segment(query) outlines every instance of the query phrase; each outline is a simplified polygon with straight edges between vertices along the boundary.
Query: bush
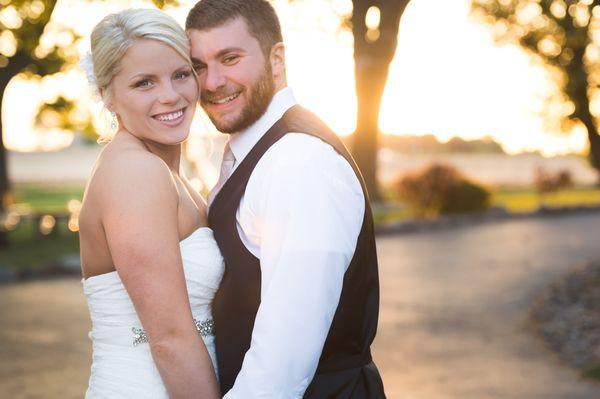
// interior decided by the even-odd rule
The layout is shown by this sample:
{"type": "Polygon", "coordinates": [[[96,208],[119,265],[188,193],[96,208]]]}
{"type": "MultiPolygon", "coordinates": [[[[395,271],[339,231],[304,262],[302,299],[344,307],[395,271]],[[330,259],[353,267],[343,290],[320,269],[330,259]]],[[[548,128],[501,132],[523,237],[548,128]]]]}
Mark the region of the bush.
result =
{"type": "Polygon", "coordinates": [[[395,190],[399,197],[410,204],[415,215],[421,217],[436,216],[440,214],[463,213],[482,211],[490,207],[490,192],[483,187],[466,179],[454,167],[438,164],[434,164],[421,171],[408,174],[399,179],[395,185],[395,190]]]}
{"type": "Polygon", "coordinates": [[[538,167],[535,172],[534,180],[534,184],[538,193],[542,194],[559,191],[559,190],[573,187],[574,183],[570,171],[566,169],[560,170],[554,174],[545,170],[544,168],[538,167]]]}

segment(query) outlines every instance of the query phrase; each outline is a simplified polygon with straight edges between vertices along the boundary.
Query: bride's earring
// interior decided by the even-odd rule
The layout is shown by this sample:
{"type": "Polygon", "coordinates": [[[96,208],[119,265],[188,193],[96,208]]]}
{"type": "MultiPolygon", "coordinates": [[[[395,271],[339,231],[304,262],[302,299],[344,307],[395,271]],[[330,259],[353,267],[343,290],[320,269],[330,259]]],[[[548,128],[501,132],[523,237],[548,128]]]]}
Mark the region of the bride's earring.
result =
{"type": "Polygon", "coordinates": [[[111,112],[112,121],[111,122],[110,127],[112,130],[116,130],[118,126],[117,121],[116,114],[115,112],[111,112]]]}

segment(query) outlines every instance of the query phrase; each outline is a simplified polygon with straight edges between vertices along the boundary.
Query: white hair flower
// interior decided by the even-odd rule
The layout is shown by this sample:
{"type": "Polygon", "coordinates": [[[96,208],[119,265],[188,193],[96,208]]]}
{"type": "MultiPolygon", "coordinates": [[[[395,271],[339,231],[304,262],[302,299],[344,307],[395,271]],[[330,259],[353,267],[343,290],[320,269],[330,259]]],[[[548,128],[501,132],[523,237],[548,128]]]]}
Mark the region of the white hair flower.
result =
{"type": "Polygon", "coordinates": [[[100,91],[95,77],[94,72],[92,56],[89,51],[81,60],[79,64],[84,71],[86,75],[88,82],[90,86],[95,100],[100,102],[101,98],[100,91]]]}

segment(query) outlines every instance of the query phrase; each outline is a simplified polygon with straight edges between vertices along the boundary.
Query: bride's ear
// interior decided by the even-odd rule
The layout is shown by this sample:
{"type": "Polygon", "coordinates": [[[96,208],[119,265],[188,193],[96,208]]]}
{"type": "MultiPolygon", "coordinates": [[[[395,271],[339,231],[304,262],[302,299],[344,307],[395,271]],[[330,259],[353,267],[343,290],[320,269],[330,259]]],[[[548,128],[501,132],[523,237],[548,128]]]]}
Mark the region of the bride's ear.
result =
{"type": "Polygon", "coordinates": [[[106,98],[105,97],[106,91],[105,89],[101,89],[99,90],[100,96],[105,105],[105,107],[108,111],[112,113],[115,112],[114,107],[111,101],[105,102],[106,98]]]}

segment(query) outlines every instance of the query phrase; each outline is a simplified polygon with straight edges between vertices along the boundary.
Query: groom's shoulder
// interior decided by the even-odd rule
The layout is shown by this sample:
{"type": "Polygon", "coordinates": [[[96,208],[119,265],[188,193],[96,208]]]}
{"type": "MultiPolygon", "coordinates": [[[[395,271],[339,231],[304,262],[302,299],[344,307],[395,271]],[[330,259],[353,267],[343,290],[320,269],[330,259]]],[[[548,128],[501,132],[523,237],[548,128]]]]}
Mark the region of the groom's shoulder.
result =
{"type": "Polygon", "coordinates": [[[304,174],[310,172],[323,177],[347,180],[354,180],[354,173],[351,166],[346,159],[335,150],[333,146],[317,137],[305,133],[289,132],[270,147],[260,160],[253,172],[253,177],[258,179],[279,173],[297,173],[304,174]]]}
{"type": "Polygon", "coordinates": [[[317,160],[324,160],[336,158],[339,156],[336,151],[331,145],[319,138],[306,133],[296,132],[290,132],[285,135],[272,146],[265,155],[272,155],[275,161],[281,163],[289,162],[308,163],[312,163],[317,160]]]}
{"type": "Polygon", "coordinates": [[[263,165],[269,169],[291,167],[295,166],[300,167],[319,165],[325,166],[329,163],[333,162],[340,157],[333,147],[317,137],[304,133],[292,132],[294,133],[288,133],[271,146],[262,157],[257,168],[263,165]]]}

